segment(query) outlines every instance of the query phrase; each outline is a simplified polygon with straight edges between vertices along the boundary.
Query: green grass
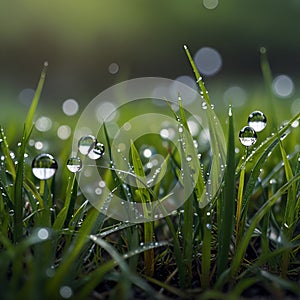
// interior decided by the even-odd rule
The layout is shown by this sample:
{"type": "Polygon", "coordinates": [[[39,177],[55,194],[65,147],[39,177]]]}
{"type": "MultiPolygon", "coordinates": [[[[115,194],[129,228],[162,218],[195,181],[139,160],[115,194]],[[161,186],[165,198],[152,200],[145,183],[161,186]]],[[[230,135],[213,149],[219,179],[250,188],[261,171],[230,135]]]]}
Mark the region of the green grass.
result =
{"type": "MultiPolygon", "coordinates": [[[[143,158],[139,154],[140,143],[132,141],[130,162],[135,172],[123,174],[132,177],[135,182],[134,187],[120,182],[112,162],[109,168],[103,170],[107,185],[117,184],[119,194],[143,203],[143,214],[151,219],[151,204],[153,200],[164,200],[159,191],[163,189],[168,190],[176,179],[187,188],[194,182],[192,194],[185,195],[188,200],[175,212],[158,220],[137,224],[110,219],[92,206],[80,191],[75,175],[64,168],[54,178],[39,182],[32,175],[30,165],[26,158],[33,127],[33,122],[47,70],[43,69],[39,83],[25,122],[20,144],[15,159],[11,155],[12,150],[5,133],[5,128],[1,128],[0,209],[0,299],[204,299],[222,299],[226,295],[231,299],[265,297],[299,299],[300,243],[299,217],[300,207],[300,164],[299,147],[293,135],[299,137],[299,127],[293,128],[292,124],[300,118],[300,114],[296,115],[281,128],[277,129],[278,120],[266,111],[273,133],[259,141],[257,146],[247,150],[244,155],[235,154],[235,149],[239,143],[235,124],[236,112],[230,107],[222,126],[227,129],[227,147],[225,172],[220,188],[209,202],[204,196],[206,189],[205,178],[187,121],[187,116],[180,98],[178,102],[179,111],[168,108],[181,129],[179,148],[170,147],[160,172],[167,171],[165,176],[158,174],[154,185],[150,187],[142,180],[145,175],[143,158]]],[[[200,75],[186,46],[186,51],[207,108],[213,150],[218,151],[218,134],[210,105],[211,101],[200,75]]],[[[271,74],[266,55],[262,52],[262,69],[266,84],[269,104],[275,101],[270,91],[271,74]]],[[[212,181],[218,181],[219,164],[211,166],[212,181]]],[[[108,146],[107,155],[112,158],[109,134],[104,126],[104,137],[108,146]]],[[[64,150],[59,156],[62,162],[66,162],[68,151],[64,150]]],[[[147,144],[157,143],[157,137],[148,137],[147,144]]]]}

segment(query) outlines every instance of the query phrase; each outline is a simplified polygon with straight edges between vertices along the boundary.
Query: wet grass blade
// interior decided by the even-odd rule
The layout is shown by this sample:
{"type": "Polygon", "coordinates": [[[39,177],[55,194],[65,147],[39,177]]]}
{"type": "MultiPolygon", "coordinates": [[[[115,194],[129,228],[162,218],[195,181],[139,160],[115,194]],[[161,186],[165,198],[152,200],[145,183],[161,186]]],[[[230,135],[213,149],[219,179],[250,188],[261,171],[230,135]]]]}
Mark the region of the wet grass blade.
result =
{"type": "Polygon", "coordinates": [[[300,174],[298,174],[295,176],[278,190],[255,214],[249,222],[249,227],[245,232],[243,238],[240,243],[233,258],[230,269],[230,274],[233,275],[237,272],[243,260],[244,255],[248,246],[253,233],[258,224],[269,210],[284,193],[295,183],[300,180],[300,174]]]}
{"type": "Polygon", "coordinates": [[[217,273],[219,277],[225,270],[228,260],[229,250],[232,236],[234,220],[235,200],[235,144],[234,133],[233,118],[231,108],[229,108],[229,128],[227,148],[227,163],[225,172],[224,185],[224,192],[222,201],[220,209],[221,215],[220,222],[218,225],[219,234],[218,235],[219,242],[217,262],[217,273]]]}
{"type": "Polygon", "coordinates": [[[188,58],[194,73],[198,84],[201,91],[204,99],[208,106],[209,105],[211,104],[210,98],[204,84],[202,80],[202,76],[201,76],[193,59],[187,46],[185,45],[184,44],[184,49],[188,58]]]}
{"type": "Polygon", "coordinates": [[[286,136],[292,131],[289,131],[290,128],[292,124],[296,121],[300,119],[300,113],[298,113],[291,119],[279,130],[278,130],[277,134],[274,134],[261,143],[257,148],[250,153],[247,157],[245,161],[243,160],[240,161],[237,167],[237,172],[239,173],[243,164],[245,165],[246,171],[247,173],[251,171],[254,167],[257,161],[258,157],[262,156],[265,152],[274,142],[278,141],[278,137],[280,137],[284,135],[286,136]]]}
{"type": "MultiPolygon", "coordinates": [[[[150,194],[143,183],[139,180],[136,180],[136,184],[138,189],[136,191],[143,205],[144,214],[147,218],[151,218],[152,210],[149,211],[148,204],[151,204],[151,198],[150,194]]],[[[146,178],[141,160],[138,152],[133,142],[131,142],[131,151],[132,161],[134,169],[135,175],[139,176],[142,180],[146,178]]],[[[151,249],[144,252],[145,270],[145,275],[152,276],[154,273],[154,251],[155,250],[151,249]]],[[[153,241],[153,222],[144,222],[144,243],[148,243],[153,241]]]]}
{"type": "Polygon", "coordinates": [[[38,84],[30,107],[25,121],[25,125],[23,137],[26,142],[29,137],[32,129],[33,123],[33,119],[37,108],[43,88],[46,76],[48,64],[49,63],[45,62],[42,70],[38,84]]]}
{"type": "Polygon", "coordinates": [[[245,179],[245,169],[246,168],[242,167],[240,174],[238,190],[237,197],[237,203],[236,216],[235,220],[236,220],[235,224],[236,236],[236,244],[237,246],[242,235],[242,231],[240,229],[241,218],[243,199],[243,194],[245,179]]]}
{"type": "MultiPolygon", "coordinates": [[[[284,237],[288,242],[291,239],[296,223],[298,220],[298,213],[296,210],[297,205],[296,204],[296,183],[293,183],[287,192],[287,198],[285,212],[283,220],[282,230],[283,230],[284,237]]],[[[289,181],[294,177],[293,172],[285,150],[283,146],[281,140],[279,144],[280,145],[280,149],[285,171],[286,180],[289,181]]],[[[287,275],[289,265],[290,253],[291,252],[287,251],[283,254],[281,266],[281,274],[284,279],[287,275]]]]}

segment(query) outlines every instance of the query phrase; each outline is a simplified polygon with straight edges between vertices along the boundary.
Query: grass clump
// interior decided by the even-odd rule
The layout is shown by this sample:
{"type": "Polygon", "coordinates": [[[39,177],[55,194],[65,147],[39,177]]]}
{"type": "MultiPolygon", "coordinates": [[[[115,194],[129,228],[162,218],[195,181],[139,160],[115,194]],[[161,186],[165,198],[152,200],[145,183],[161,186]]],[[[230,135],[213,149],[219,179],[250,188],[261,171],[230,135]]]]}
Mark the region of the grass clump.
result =
{"type": "MultiPolygon", "coordinates": [[[[141,224],[114,221],[92,206],[81,192],[74,173],[70,173],[66,168],[61,177],[37,180],[33,177],[26,153],[30,136],[33,129],[33,120],[46,75],[44,68],[25,123],[21,141],[14,158],[2,127],[0,132],[1,148],[0,190],[0,271],[1,299],[130,299],[222,299],[225,293],[232,299],[261,297],[270,298],[299,298],[299,264],[300,235],[299,226],[300,196],[300,166],[299,145],[294,143],[295,151],[288,154],[284,146],[291,132],[300,130],[294,123],[299,122],[300,114],[295,116],[256,147],[247,146],[243,157],[238,157],[235,152],[237,134],[234,127],[235,110],[230,107],[227,117],[227,147],[225,171],[220,187],[211,200],[206,198],[207,178],[195,147],[182,102],[179,96],[177,112],[170,106],[171,113],[177,121],[181,141],[177,150],[171,146],[161,169],[166,176],[156,175],[154,184],[149,187],[142,179],[145,175],[144,163],[139,153],[139,145],[132,141],[130,163],[131,171],[123,174],[134,181],[136,185],[132,186],[128,182],[120,182],[112,161],[110,167],[105,169],[104,176],[107,185],[113,184],[118,187],[114,192],[119,193],[130,201],[134,199],[142,203],[145,216],[152,211],[148,210],[153,200],[165,201],[160,194],[161,189],[168,190],[175,180],[192,189],[182,207],[161,219],[141,224]],[[55,184],[59,179],[65,193],[63,198],[58,204],[55,184]],[[185,158],[180,162],[179,155],[185,158]]],[[[185,47],[209,116],[210,136],[215,151],[218,144],[217,129],[212,115],[211,101],[200,75],[186,46],[185,47]]],[[[262,67],[267,87],[270,82],[270,74],[266,57],[262,61],[262,67]]],[[[105,126],[103,134],[106,138],[106,155],[112,159],[110,139],[105,126]]],[[[210,167],[213,181],[219,177],[218,171],[220,166],[213,163],[210,167]]],[[[157,137],[148,141],[150,145],[157,137]]]]}

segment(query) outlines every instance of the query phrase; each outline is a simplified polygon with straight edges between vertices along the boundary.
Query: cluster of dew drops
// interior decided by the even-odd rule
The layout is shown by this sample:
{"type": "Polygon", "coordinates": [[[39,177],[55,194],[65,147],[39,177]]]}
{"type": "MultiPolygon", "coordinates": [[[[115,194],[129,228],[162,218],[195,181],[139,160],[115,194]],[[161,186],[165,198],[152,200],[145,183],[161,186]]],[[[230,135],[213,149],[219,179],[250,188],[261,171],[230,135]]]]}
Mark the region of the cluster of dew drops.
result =
{"type": "Polygon", "coordinates": [[[266,127],[267,123],[267,119],[263,112],[256,110],[251,113],[248,117],[248,126],[245,126],[240,130],[239,135],[239,139],[242,144],[247,147],[251,146],[255,144],[257,140],[257,132],[261,131],[266,127]]]}
{"type": "MultiPolygon", "coordinates": [[[[50,154],[46,153],[43,153],[38,155],[33,159],[32,164],[32,171],[35,177],[41,180],[46,180],[54,176],[57,170],[58,166],[56,159],[50,154]]],[[[91,135],[87,135],[80,138],[78,142],[78,150],[81,154],[90,158],[91,159],[96,160],[102,157],[105,152],[105,148],[103,144],[99,142],[95,137],[91,135]]],[[[68,159],[67,163],[67,167],[70,172],[76,173],[82,170],[82,159],[78,156],[73,156],[68,159]]]]}

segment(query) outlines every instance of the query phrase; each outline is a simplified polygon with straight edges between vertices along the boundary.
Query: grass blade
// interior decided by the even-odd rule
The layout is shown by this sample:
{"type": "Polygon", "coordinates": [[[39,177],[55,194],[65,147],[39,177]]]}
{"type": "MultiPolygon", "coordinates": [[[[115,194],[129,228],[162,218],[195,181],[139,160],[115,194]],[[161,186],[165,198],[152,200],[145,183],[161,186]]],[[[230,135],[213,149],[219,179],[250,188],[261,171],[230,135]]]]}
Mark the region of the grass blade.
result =
{"type": "MultiPolygon", "coordinates": [[[[143,205],[144,214],[147,218],[151,218],[150,212],[152,215],[152,210],[148,208],[148,204],[151,204],[151,198],[150,194],[141,181],[137,179],[136,182],[138,188],[136,191],[143,205]]],[[[143,179],[146,178],[141,160],[138,152],[133,142],[131,142],[131,149],[132,161],[134,169],[135,174],[143,179]]],[[[144,252],[145,268],[145,274],[151,277],[154,273],[154,251],[155,250],[151,249],[144,252]]],[[[144,222],[144,243],[148,243],[153,241],[153,222],[144,222]]]]}
{"type": "Polygon", "coordinates": [[[231,108],[229,108],[229,130],[227,148],[227,164],[225,172],[224,196],[223,197],[220,209],[221,215],[219,227],[219,236],[218,234],[219,242],[217,264],[217,273],[219,277],[225,270],[228,259],[229,251],[231,240],[233,228],[234,220],[235,198],[235,148],[234,133],[233,118],[231,108]]]}

